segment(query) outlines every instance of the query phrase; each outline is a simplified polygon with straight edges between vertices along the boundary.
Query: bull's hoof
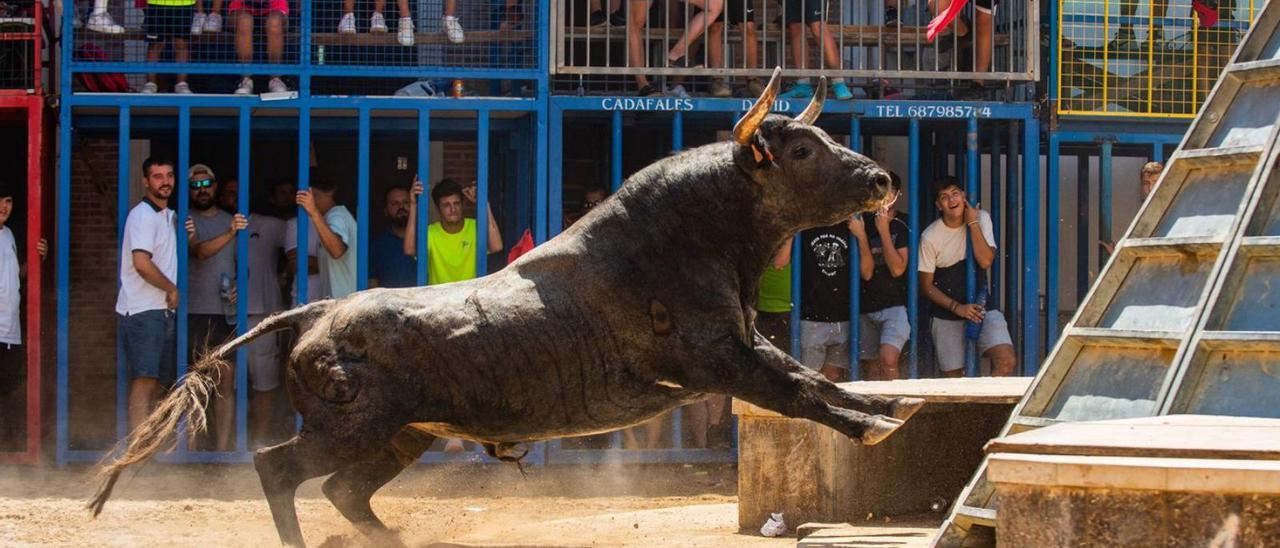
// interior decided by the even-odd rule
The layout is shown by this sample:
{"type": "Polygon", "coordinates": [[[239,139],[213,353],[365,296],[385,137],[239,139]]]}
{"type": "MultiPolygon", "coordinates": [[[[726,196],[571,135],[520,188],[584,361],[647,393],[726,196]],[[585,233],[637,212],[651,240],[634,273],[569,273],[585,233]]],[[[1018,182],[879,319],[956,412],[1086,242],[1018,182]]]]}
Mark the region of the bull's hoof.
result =
{"type": "Polygon", "coordinates": [[[892,403],[890,407],[890,417],[905,421],[915,414],[926,403],[924,399],[912,397],[897,397],[892,403]]]}
{"type": "Polygon", "coordinates": [[[889,417],[877,416],[874,423],[864,431],[860,438],[861,443],[865,445],[874,445],[882,441],[903,425],[903,421],[889,417]]]}

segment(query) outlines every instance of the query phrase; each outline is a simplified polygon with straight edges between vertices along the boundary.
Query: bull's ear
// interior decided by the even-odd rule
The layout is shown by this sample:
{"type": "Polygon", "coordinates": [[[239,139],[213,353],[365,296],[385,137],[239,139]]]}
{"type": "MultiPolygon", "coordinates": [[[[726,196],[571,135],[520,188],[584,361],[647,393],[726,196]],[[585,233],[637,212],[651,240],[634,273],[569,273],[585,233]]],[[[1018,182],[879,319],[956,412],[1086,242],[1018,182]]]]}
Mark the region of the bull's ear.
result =
{"type": "Polygon", "coordinates": [[[825,100],[827,89],[827,80],[826,76],[822,76],[819,81],[819,84],[814,96],[809,104],[795,119],[799,122],[807,125],[811,125],[815,124],[822,110],[825,100]]]}
{"type": "Polygon", "coordinates": [[[733,130],[734,140],[741,145],[750,145],[758,127],[768,114],[780,88],[781,68],[775,67],[772,77],[760,96],[749,111],[738,121],[733,130]]]}

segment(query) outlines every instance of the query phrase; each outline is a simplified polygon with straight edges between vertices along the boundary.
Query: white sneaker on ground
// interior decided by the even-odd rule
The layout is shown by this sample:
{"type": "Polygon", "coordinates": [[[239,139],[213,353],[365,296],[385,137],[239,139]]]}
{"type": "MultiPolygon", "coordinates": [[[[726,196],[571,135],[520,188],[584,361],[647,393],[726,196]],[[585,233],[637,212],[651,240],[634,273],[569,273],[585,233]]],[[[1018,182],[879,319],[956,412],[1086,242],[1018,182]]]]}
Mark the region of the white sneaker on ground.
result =
{"type": "Polygon", "coordinates": [[[206,14],[199,12],[194,14],[190,27],[190,34],[198,36],[202,34],[206,21],[206,14]]]}
{"type": "Polygon", "coordinates": [[[158,92],[158,85],[153,82],[148,82],[143,85],[140,91],[141,93],[146,94],[154,94],[158,92]]]}
{"type": "Polygon", "coordinates": [[[107,11],[100,12],[92,13],[89,17],[86,25],[88,29],[95,32],[111,34],[122,34],[126,30],[115,22],[107,11]]]}
{"type": "Polygon", "coordinates": [[[251,77],[246,76],[241,79],[234,93],[237,95],[248,95],[253,93],[254,84],[251,77]]]}
{"type": "Polygon", "coordinates": [[[272,77],[269,82],[269,92],[275,93],[288,92],[289,90],[288,86],[278,77],[272,77]]]}
{"type": "Polygon", "coordinates": [[[449,41],[456,44],[465,42],[465,36],[464,31],[457,17],[453,16],[444,16],[442,20],[449,41]]]}
{"type": "Polygon", "coordinates": [[[415,41],[414,25],[411,17],[403,17],[399,19],[398,26],[398,34],[397,36],[399,44],[406,47],[414,45],[415,41]]]}
{"type": "Polygon", "coordinates": [[[203,32],[208,33],[216,33],[221,32],[223,23],[222,16],[217,13],[211,13],[206,15],[205,21],[203,27],[203,32]]]}
{"type": "Polygon", "coordinates": [[[177,82],[174,87],[174,93],[179,94],[191,94],[192,92],[188,83],[186,82],[177,82]]]}
{"type": "Polygon", "coordinates": [[[389,31],[384,17],[381,12],[374,12],[371,17],[370,22],[370,33],[385,33],[389,31]]]}
{"type": "Polygon", "coordinates": [[[357,33],[355,21],[355,17],[353,13],[347,12],[349,13],[344,14],[340,20],[337,30],[339,34],[355,34],[357,33]]]}

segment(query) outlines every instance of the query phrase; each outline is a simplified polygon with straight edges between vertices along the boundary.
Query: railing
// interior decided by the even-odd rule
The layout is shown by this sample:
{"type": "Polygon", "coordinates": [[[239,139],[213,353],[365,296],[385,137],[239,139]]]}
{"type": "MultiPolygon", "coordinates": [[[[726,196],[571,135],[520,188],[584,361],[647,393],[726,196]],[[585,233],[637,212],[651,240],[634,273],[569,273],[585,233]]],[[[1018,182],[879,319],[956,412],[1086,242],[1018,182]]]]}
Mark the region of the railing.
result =
{"type": "Polygon", "coordinates": [[[976,10],[974,4],[991,5],[986,1],[969,2],[954,23],[932,42],[927,39],[926,26],[934,16],[928,2],[892,0],[786,0],[776,3],[765,0],[691,0],[685,3],[650,3],[647,12],[631,11],[636,2],[612,0],[553,0],[553,66],[560,88],[576,85],[581,93],[614,93],[645,88],[652,76],[666,77],[676,85],[680,76],[736,77],[741,85],[753,78],[767,78],[774,66],[781,66],[789,77],[827,76],[848,78],[874,96],[873,88],[954,88],[954,80],[986,82],[986,88],[1038,80],[1039,39],[1038,5],[1037,1],[1001,3],[996,11],[976,10]]]}
{"type": "Polygon", "coordinates": [[[1060,3],[1059,18],[1060,37],[1057,46],[1058,97],[1057,112],[1063,115],[1116,116],[1158,118],[1193,118],[1261,7],[1260,0],[1217,1],[1218,20],[1211,26],[1204,25],[1193,10],[1190,0],[1068,0],[1060,3]]]}
{"type": "Polygon", "coordinates": [[[42,94],[42,46],[43,10],[41,4],[37,1],[28,6],[20,7],[8,4],[0,4],[0,93],[42,94]]]}
{"type": "MultiPolygon", "coordinates": [[[[71,50],[71,72],[123,73],[134,90],[149,91],[147,82],[157,83],[155,92],[174,92],[174,85],[192,75],[188,89],[197,93],[231,94],[242,88],[243,76],[255,76],[256,93],[283,90],[272,77],[292,91],[313,83],[318,94],[388,95],[419,79],[433,85],[415,87],[410,93],[450,92],[454,79],[481,80],[534,80],[546,72],[541,45],[547,36],[539,3],[496,0],[477,2],[433,2],[400,0],[381,6],[371,2],[260,0],[226,2],[226,8],[216,12],[209,0],[152,0],[143,8],[132,2],[110,2],[106,19],[80,4],[63,23],[71,50]],[[149,72],[177,76],[154,78],[149,72]]],[[[467,94],[494,94],[473,83],[467,94]]],[[[514,95],[522,92],[521,86],[511,86],[514,95]]]]}

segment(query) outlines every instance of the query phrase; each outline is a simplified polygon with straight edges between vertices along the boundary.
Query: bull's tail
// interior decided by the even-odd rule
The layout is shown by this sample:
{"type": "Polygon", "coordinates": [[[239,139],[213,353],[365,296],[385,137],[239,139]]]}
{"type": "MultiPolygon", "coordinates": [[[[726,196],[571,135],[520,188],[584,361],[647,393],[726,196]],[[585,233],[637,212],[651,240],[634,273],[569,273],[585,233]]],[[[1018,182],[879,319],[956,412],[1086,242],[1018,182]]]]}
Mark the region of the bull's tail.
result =
{"type": "Polygon", "coordinates": [[[206,429],[206,409],[211,394],[215,391],[222,368],[234,353],[235,349],[267,333],[290,328],[302,333],[329,308],[333,301],[321,301],[268,317],[251,330],[201,357],[178,382],[147,419],[118,444],[111,454],[115,454],[122,446],[125,451],[108,464],[104,461],[98,474],[101,484],[87,506],[95,517],[102,511],[120,475],[127,467],[147,461],[167,445],[170,450],[177,442],[169,443],[169,434],[176,431],[181,420],[186,417],[188,421],[188,432],[190,440],[206,429]]]}

